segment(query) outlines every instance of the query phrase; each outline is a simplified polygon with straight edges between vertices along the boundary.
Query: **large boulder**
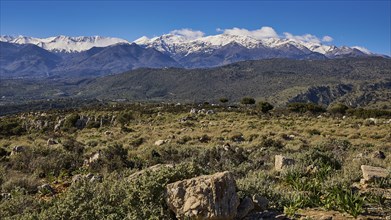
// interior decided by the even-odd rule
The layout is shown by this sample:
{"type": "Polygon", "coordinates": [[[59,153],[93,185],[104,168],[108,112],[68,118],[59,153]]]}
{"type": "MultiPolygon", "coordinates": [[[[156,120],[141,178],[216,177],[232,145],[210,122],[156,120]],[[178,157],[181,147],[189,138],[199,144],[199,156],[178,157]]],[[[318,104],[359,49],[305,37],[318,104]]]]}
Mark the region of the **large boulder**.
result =
{"type": "Polygon", "coordinates": [[[234,219],[237,214],[237,209],[239,205],[239,199],[236,192],[236,183],[231,173],[226,171],[227,172],[222,172],[211,175],[201,176],[173,183],[167,185],[167,202],[170,209],[174,211],[178,219],[211,219],[215,220],[222,219],[234,219]]]}
{"type": "Polygon", "coordinates": [[[388,174],[389,176],[389,172],[387,169],[379,167],[368,166],[366,165],[362,165],[361,168],[363,175],[364,180],[367,181],[371,181],[378,178],[387,178],[388,174]]]}

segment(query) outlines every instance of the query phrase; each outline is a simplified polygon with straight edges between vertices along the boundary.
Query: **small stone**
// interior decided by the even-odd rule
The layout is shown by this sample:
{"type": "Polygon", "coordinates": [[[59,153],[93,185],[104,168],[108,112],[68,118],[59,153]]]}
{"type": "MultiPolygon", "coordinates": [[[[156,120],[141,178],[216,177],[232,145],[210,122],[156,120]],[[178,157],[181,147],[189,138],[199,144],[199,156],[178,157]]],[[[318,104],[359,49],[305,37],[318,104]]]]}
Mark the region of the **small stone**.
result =
{"type": "Polygon", "coordinates": [[[275,158],[275,169],[276,171],[280,171],[284,170],[287,166],[290,166],[295,164],[295,160],[290,158],[285,157],[281,155],[276,155],[275,158]]]}
{"type": "Polygon", "coordinates": [[[11,152],[11,156],[12,155],[26,151],[24,150],[26,149],[22,146],[14,146],[11,152]]]}
{"type": "Polygon", "coordinates": [[[93,183],[94,182],[102,182],[103,180],[103,176],[99,174],[98,175],[94,175],[90,180],[89,182],[93,183]]]}
{"type": "Polygon", "coordinates": [[[157,146],[160,146],[166,143],[168,141],[164,140],[157,140],[157,142],[156,140],[154,144],[157,146]]]}
{"type": "Polygon", "coordinates": [[[59,143],[55,140],[51,138],[47,140],[47,144],[48,146],[57,144],[59,143]]]}
{"type": "Polygon", "coordinates": [[[324,215],[320,217],[319,220],[331,220],[334,218],[332,216],[328,215],[324,215]]]}
{"type": "Polygon", "coordinates": [[[1,193],[0,196],[0,200],[6,200],[11,199],[11,193],[1,193]]]}
{"type": "Polygon", "coordinates": [[[54,194],[54,189],[48,184],[44,184],[40,186],[38,186],[38,191],[41,192],[41,193],[46,195],[47,194],[54,194]]]}
{"type": "Polygon", "coordinates": [[[274,217],[274,219],[278,220],[283,220],[288,219],[290,218],[286,218],[288,217],[284,214],[281,214],[274,217]]]}
{"type": "Polygon", "coordinates": [[[267,209],[269,202],[267,198],[262,196],[257,195],[253,195],[252,199],[254,204],[254,207],[255,211],[263,211],[267,209]]]}
{"type": "Polygon", "coordinates": [[[94,174],[90,173],[89,173],[84,176],[88,179],[89,179],[93,178],[94,174]]]}
{"type": "Polygon", "coordinates": [[[383,153],[385,152],[379,151],[375,151],[373,154],[373,158],[384,159],[386,158],[385,154],[383,153]]]}
{"type": "Polygon", "coordinates": [[[72,177],[72,182],[73,184],[78,182],[82,180],[83,178],[84,177],[80,174],[77,174],[72,177]]]}

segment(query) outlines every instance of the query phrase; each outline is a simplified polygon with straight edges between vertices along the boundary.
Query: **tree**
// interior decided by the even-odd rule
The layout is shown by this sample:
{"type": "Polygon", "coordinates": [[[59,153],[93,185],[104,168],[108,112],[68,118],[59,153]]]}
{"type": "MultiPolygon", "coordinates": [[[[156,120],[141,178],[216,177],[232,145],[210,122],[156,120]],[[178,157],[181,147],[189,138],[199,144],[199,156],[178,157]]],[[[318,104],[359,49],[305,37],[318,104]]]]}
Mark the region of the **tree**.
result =
{"type": "Polygon", "coordinates": [[[247,105],[251,105],[256,103],[255,99],[250,97],[244,97],[243,99],[242,97],[241,104],[247,105]]]}
{"type": "Polygon", "coordinates": [[[222,103],[227,103],[229,100],[227,98],[223,97],[224,98],[220,98],[219,101],[222,103]]]}
{"type": "Polygon", "coordinates": [[[334,114],[340,114],[344,115],[349,108],[345,105],[341,103],[336,103],[334,104],[329,106],[327,110],[331,113],[334,114]]]}
{"type": "Polygon", "coordinates": [[[260,107],[261,112],[266,113],[268,112],[274,108],[274,106],[267,102],[262,101],[258,103],[259,109],[260,107]]]}

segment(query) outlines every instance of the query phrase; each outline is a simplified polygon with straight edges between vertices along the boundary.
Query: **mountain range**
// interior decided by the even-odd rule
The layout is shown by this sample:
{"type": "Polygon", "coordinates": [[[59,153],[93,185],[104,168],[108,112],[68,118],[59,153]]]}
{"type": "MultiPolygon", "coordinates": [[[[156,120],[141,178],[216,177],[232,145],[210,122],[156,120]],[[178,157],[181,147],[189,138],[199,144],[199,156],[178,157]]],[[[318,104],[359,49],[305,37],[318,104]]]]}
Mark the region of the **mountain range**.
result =
{"type": "Polygon", "coordinates": [[[320,60],[357,57],[386,56],[375,54],[359,47],[350,47],[344,46],[340,47],[290,39],[271,38],[259,40],[248,36],[222,34],[194,39],[189,39],[183,35],[168,34],[152,38],[142,37],[133,42],[129,42],[123,39],[107,37],[73,37],[61,36],[44,38],[0,36],[0,73],[3,78],[44,78],[83,77],[91,77],[109,75],[143,67],[158,68],[176,67],[191,68],[207,68],[220,66],[240,61],[276,58],[286,58],[300,60],[320,60]]]}

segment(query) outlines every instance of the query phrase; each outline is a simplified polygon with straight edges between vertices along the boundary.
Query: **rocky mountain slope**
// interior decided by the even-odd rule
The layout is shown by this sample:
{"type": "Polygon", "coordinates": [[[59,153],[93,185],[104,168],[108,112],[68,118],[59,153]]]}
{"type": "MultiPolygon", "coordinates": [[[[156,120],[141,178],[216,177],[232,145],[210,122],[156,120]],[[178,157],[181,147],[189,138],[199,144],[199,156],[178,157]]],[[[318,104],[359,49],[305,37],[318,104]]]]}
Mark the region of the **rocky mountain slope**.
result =
{"type": "Polygon", "coordinates": [[[161,69],[141,68],[124,73],[90,79],[78,77],[73,79],[9,80],[1,80],[0,85],[2,89],[0,93],[1,103],[11,103],[16,101],[45,99],[70,98],[109,100],[149,101],[192,102],[202,102],[206,101],[218,103],[220,98],[225,97],[232,102],[236,102],[247,95],[262,100],[266,100],[276,105],[284,105],[288,102],[312,102],[325,105],[335,102],[343,102],[350,106],[366,106],[383,107],[383,105],[391,105],[390,101],[391,95],[390,87],[391,77],[391,60],[383,58],[344,58],[346,59],[318,60],[303,60],[271,59],[256,61],[246,61],[215,68],[201,69],[165,68],[161,69]]]}

